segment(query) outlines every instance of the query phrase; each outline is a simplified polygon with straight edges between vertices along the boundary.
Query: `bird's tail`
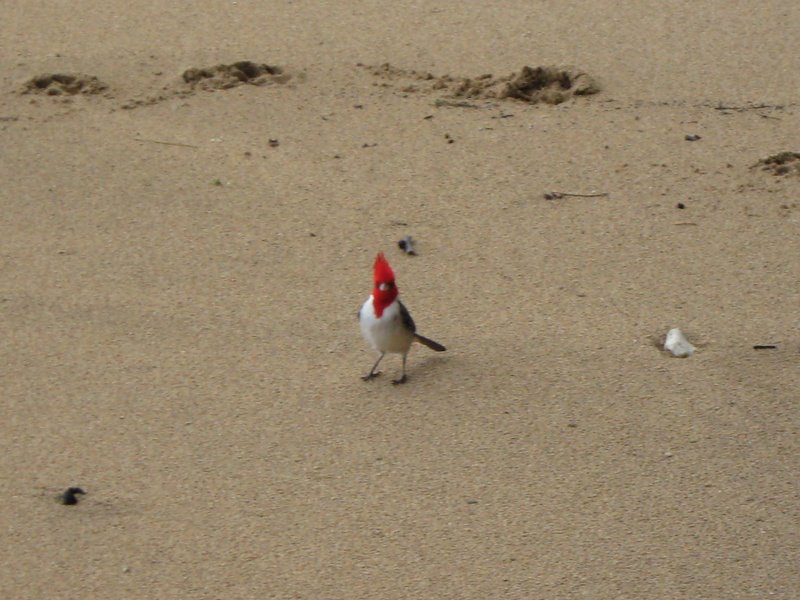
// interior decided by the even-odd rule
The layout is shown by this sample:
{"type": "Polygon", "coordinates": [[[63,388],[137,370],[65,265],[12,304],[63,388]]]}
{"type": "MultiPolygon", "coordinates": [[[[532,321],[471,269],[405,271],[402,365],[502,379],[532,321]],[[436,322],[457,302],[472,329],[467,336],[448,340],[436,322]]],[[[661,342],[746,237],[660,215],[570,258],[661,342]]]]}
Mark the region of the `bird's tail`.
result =
{"type": "Polygon", "coordinates": [[[434,341],[419,334],[415,333],[414,336],[415,340],[424,345],[435,351],[440,352],[447,350],[444,346],[434,341]]]}

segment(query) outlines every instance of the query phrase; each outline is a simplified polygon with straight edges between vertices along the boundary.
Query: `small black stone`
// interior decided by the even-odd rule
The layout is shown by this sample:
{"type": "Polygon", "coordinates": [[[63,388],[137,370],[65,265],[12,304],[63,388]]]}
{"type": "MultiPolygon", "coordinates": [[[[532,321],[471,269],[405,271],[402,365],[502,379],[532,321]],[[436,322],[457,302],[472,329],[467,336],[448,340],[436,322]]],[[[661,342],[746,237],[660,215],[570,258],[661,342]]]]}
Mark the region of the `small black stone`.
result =
{"type": "Polygon", "coordinates": [[[70,487],[65,491],[59,495],[59,499],[62,504],[67,505],[75,505],[79,502],[76,494],[84,495],[86,492],[82,488],[76,487],[70,487]]]}
{"type": "Polygon", "coordinates": [[[679,209],[685,209],[685,204],[681,202],[680,202],[675,206],[679,209]]]}

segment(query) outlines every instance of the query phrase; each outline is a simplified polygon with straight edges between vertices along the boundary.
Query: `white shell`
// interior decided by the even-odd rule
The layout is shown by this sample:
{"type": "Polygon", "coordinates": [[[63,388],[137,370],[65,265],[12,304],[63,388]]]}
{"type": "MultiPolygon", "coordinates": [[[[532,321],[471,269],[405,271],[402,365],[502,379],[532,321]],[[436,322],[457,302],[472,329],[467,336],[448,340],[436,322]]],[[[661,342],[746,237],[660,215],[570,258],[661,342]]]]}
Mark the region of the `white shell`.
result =
{"type": "Polygon", "coordinates": [[[668,332],[664,346],[664,349],[670,352],[677,357],[686,357],[690,356],[694,353],[695,348],[686,338],[679,328],[673,328],[668,332]]]}

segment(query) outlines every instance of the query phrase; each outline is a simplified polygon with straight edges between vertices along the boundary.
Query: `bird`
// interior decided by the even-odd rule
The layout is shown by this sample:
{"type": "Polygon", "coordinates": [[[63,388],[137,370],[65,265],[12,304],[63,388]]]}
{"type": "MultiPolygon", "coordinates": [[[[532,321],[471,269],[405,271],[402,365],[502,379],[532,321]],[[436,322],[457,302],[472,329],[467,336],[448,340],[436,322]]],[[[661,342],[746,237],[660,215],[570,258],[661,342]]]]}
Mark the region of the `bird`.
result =
{"type": "Polygon", "coordinates": [[[408,353],[413,342],[418,342],[437,352],[442,352],[447,349],[441,344],[417,333],[415,323],[408,310],[399,299],[399,291],[396,285],[394,272],[382,252],[377,254],[374,264],[374,287],[372,293],[362,306],[358,314],[362,334],[365,339],[380,355],[370,371],[361,378],[365,381],[369,381],[381,374],[376,370],[386,353],[402,354],[402,372],[400,377],[392,381],[393,385],[407,383],[406,362],[408,353]]]}

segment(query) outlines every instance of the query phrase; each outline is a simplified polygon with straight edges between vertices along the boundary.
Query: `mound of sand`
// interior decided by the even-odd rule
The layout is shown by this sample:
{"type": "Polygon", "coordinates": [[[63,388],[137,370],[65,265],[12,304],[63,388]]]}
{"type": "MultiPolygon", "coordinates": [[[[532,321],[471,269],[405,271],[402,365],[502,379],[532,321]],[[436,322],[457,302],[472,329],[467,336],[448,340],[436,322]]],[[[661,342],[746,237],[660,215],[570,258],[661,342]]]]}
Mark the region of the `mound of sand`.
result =
{"type": "Polygon", "coordinates": [[[510,79],[504,86],[498,97],[503,98],[513,98],[532,103],[543,102],[551,104],[558,104],[576,95],[589,95],[599,92],[599,88],[595,81],[586,73],[553,67],[540,67],[532,68],[526,65],[518,74],[512,75],[510,79]]]}
{"type": "Polygon", "coordinates": [[[24,94],[33,93],[52,96],[81,94],[88,95],[99,94],[107,90],[109,86],[93,76],[78,74],[44,74],[33,77],[25,83],[20,92],[24,94]]]}
{"type": "Polygon", "coordinates": [[[232,64],[222,64],[211,67],[201,68],[190,68],[185,71],[182,76],[183,81],[192,87],[209,90],[228,89],[244,84],[261,86],[270,83],[284,83],[290,79],[290,75],[286,74],[281,67],[255,63],[250,61],[240,61],[232,64]]]}
{"type": "Polygon", "coordinates": [[[783,176],[792,174],[796,175],[800,175],[800,153],[788,151],[784,151],[767,157],[758,161],[753,167],[760,167],[765,171],[769,172],[776,176],[783,176]]]}
{"type": "Polygon", "coordinates": [[[378,85],[388,86],[396,82],[400,83],[401,91],[408,93],[423,92],[421,93],[440,92],[452,98],[489,99],[516,99],[532,104],[542,102],[550,104],[558,104],[578,95],[589,95],[599,92],[600,88],[593,78],[584,72],[565,67],[533,67],[525,66],[519,71],[506,76],[496,77],[491,74],[485,74],[474,77],[436,76],[431,73],[400,69],[388,63],[377,66],[359,65],[366,68],[374,75],[385,82],[378,85]]]}

